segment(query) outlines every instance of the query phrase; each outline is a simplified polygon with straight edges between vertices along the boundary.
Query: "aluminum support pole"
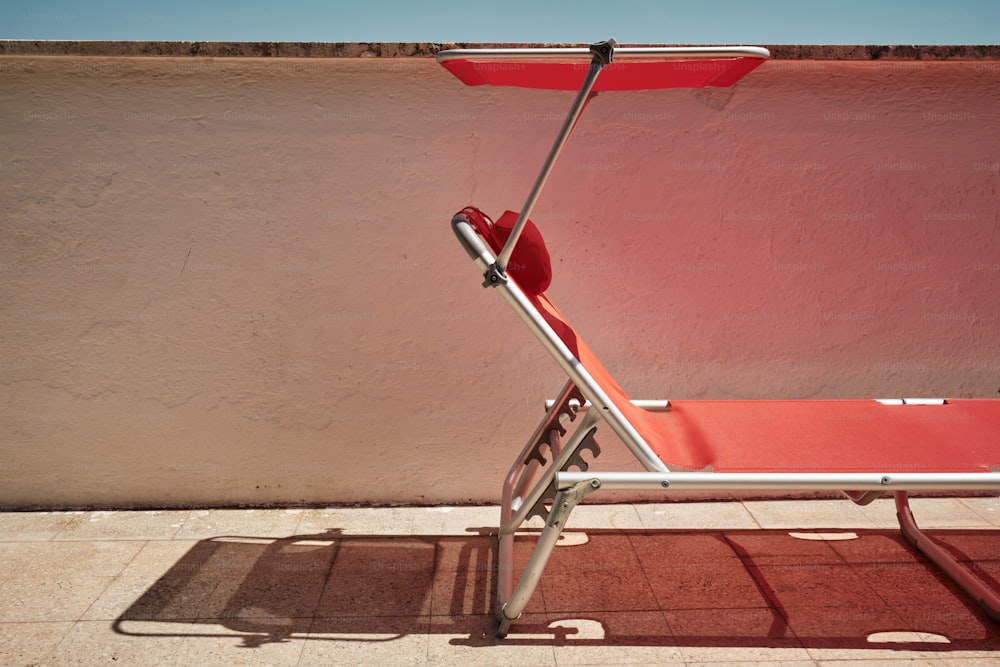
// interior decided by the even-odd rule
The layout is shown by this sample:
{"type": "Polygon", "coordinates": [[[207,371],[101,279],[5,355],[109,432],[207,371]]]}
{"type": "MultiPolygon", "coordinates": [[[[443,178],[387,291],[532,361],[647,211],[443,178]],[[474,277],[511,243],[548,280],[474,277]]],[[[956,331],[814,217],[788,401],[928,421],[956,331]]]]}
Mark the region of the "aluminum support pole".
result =
{"type": "Polygon", "coordinates": [[[613,39],[591,45],[590,51],[593,55],[586,77],[577,95],[550,151],[520,212],[514,227],[505,245],[500,251],[496,263],[487,276],[487,283],[495,283],[500,281],[498,274],[504,274],[514,248],[539,195],[554,165],[573,130],[584,108],[599,74],[604,66],[611,63],[617,43],[613,39]]]}

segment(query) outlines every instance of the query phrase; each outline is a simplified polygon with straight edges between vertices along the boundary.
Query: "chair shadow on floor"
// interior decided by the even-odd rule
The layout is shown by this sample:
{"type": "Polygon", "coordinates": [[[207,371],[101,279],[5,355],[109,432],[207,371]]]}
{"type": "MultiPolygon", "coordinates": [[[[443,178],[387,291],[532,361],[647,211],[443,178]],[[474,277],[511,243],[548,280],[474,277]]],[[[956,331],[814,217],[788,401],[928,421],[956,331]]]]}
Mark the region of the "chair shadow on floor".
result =
{"type": "MultiPolygon", "coordinates": [[[[468,645],[516,644],[920,649],[924,651],[1000,650],[1000,630],[978,606],[908,545],[897,532],[878,530],[792,533],[773,530],[568,530],[556,548],[526,613],[504,641],[493,638],[492,606],[495,591],[496,537],[486,529],[473,529],[461,536],[357,536],[334,529],[321,534],[274,538],[223,536],[199,541],[115,620],[114,631],[127,635],[238,636],[247,647],[299,637],[313,640],[385,642],[412,634],[456,634],[450,643],[468,645]]],[[[963,560],[975,563],[975,573],[1000,590],[1000,531],[931,531],[936,539],[963,560]]],[[[526,534],[515,543],[515,560],[520,568],[529,556],[535,535],[526,534]]]]}

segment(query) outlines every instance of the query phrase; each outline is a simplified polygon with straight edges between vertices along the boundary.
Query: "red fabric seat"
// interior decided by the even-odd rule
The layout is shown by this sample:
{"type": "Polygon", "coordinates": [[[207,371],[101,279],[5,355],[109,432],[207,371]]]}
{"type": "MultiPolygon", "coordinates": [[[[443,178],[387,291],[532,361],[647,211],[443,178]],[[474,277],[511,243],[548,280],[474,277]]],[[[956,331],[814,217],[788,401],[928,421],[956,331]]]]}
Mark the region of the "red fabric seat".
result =
{"type": "Polygon", "coordinates": [[[701,470],[710,467],[717,472],[985,472],[1000,465],[1000,402],[993,400],[947,400],[944,405],[884,405],[874,400],[671,400],[669,412],[649,412],[634,406],[627,395],[545,294],[532,299],[537,309],[663,462],[678,469],[701,470]]]}

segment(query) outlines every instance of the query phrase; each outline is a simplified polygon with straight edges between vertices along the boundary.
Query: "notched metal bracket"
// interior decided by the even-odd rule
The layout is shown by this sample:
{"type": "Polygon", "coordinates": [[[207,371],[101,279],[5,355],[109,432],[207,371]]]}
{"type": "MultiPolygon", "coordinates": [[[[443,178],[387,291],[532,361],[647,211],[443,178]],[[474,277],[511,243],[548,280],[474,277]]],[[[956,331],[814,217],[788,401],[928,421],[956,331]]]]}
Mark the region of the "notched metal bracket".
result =
{"type": "MultiPolygon", "coordinates": [[[[559,471],[567,471],[572,468],[576,468],[581,472],[586,472],[589,468],[589,462],[582,457],[583,451],[590,451],[590,459],[595,459],[601,454],[601,449],[594,437],[596,430],[596,426],[592,426],[584,437],[579,443],[559,471]]],[[[544,521],[548,521],[550,512],[549,507],[554,501],[558,492],[554,475],[552,481],[528,512],[526,518],[537,516],[541,517],[544,521]]]]}
{"type": "Polygon", "coordinates": [[[562,423],[562,416],[568,417],[569,421],[574,421],[581,407],[585,404],[586,399],[575,385],[570,391],[563,402],[549,411],[546,421],[541,430],[541,434],[529,452],[524,459],[525,463],[534,460],[544,467],[549,462],[541,448],[547,447],[553,460],[560,450],[561,439],[568,432],[562,423]]]}

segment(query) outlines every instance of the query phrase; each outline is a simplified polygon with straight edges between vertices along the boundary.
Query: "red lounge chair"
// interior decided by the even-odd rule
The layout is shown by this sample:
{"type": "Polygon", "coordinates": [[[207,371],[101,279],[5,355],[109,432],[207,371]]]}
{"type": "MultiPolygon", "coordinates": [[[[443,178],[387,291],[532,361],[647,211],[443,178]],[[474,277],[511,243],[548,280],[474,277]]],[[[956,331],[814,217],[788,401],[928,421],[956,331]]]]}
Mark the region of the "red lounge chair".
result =
{"type": "Polygon", "coordinates": [[[903,535],[980,603],[994,620],[1000,621],[1000,596],[919,530],[909,509],[907,491],[947,491],[1000,490],[1000,401],[935,399],[766,401],[633,401],[608,373],[545,292],[552,277],[548,251],[537,228],[527,219],[548,175],[592,92],[731,85],[769,58],[767,50],[750,47],[696,48],[623,48],[612,40],[581,48],[443,50],[436,58],[466,84],[579,90],[572,107],[523,207],[516,213],[508,212],[495,222],[471,206],[453,216],[453,230],[484,276],[484,285],[496,289],[566,373],[568,380],[513,465],[503,487],[496,630],[502,638],[526,607],[568,517],[578,503],[597,490],[836,490],[862,505],[892,492],[903,535]],[[600,423],[610,428],[629,448],[641,470],[634,472],[594,472],[587,461],[600,454],[594,436],[600,423]],[[537,514],[546,524],[516,585],[512,559],[514,533],[526,521],[537,514]],[[566,427],[571,420],[580,422],[568,439],[566,427]]]}

